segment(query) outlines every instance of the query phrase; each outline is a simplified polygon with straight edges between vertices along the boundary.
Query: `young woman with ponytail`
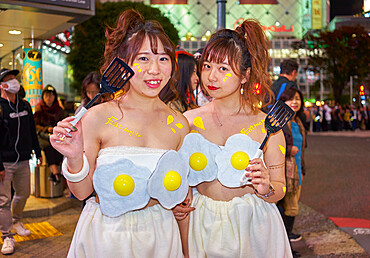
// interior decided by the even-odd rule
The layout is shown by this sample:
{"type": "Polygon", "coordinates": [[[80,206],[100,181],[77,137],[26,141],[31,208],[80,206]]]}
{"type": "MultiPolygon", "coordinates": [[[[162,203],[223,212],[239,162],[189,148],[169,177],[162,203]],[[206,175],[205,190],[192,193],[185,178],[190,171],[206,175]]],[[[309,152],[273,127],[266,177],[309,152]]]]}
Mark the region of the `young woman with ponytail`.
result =
{"type": "MultiPolygon", "coordinates": [[[[135,74],[125,86],[125,94],[113,100],[92,107],[74,128],[71,124],[73,117],[63,119],[54,129],[50,138],[54,147],[67,158],[63,162],[63,173],[73,194],[80,200],[86,199],[95,189],[97,196],[88,200],[80,216],[67,257],[183,257],[179,229],[172,210],[159,205],[162,196],[149,192],[148,182],[154,175],[157,163],[167,166],[176,165],[174,161],[159,163],[164,155],[178,149],[189,128],[186,118],[171,109],[158,98],[159,93],[168,83],[173,89],[173,76],[175,72],[175,47],[168,37],[159,23],[155,21],[145,21],[139,13],[133,10],[127,10],[120,15],[116,27],[107,29],[106,33],[107,41],[105,47],[105,62],[100,71],[104,71],[115,57],[119,57],[133,69],[135,74]]],[[[189,188],[187,184],[184,189],[185,196],[178,202],[171,204],[183,203],[189,188]]],[[[164,185],[153,185],[154,190],[164,185]]]]}
{"type": "MultiPolygon", "coordinates": [[[[214,100],[204,106],[184,113],[189,122],[192,131],[198,134],[189,134],[185,137],[183,146],[196,146],[190,141],[202,138],[214,151],[209,151],[206,168],[215,160],[215,178],[198,182],[193,192],[192,206],[196,209],[185,218],[181,228],[182,234],[188,237],[188,253],[190,257],[292,257],[289,243],[281,217],[275,203],[284,197],[285,191],[284,156],[285,146],[284,134],[280,132],[270,137],[264,149],[262,158],[252,158],[267,134],[264,125],[265,114],[260,109],[269,104],[264,101],[266,96],[271,94],[271,79],[267,70],[270,58],[268,52],[269,42],[260,24],[254,20],[246,20],[235,30],[224,29],[214,33],[205,47],[200,62],[201,82],[214,100]],[[249,164],[246,169],[235,166],[227,154],[245,150],[249,164]],[[241,173],[250,178],[250,183],[242,186],[239,177],[232,173],[241,173]],[[254,150],[248,152],[248,147],[254,150]]],[[[193,175],[190,169],[189,178],[193,175]]]]}

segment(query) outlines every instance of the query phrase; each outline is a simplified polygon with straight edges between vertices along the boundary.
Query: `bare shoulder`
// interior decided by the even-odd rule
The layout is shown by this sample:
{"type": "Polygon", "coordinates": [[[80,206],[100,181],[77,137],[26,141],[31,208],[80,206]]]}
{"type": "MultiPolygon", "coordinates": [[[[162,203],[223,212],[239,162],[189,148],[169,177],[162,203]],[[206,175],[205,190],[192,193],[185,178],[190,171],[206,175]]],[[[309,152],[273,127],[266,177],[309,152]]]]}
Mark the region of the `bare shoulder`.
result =
{"type": "Polygon", "coordinates": [[[117,108],[117,104],[110,101],[111,102],[102,103],[98,105],[91,107],[83,117],[82,120],[83,125],[88,127],[97,129],[96,125],[97,126],[104,124],[103,122],[102,124],[103,119],[105,123],[107,112],[111,110],[114,106],[114,104],[117,108]]]}
{"type": "Polygon", "coordinates": [[[198,117],[202,117],[206,114],[209,114],[209,106],[207,103],[207,105],[194,109],[190,110],[185,112],[184,115],[189,122],[190,126],[192,125],[192,122],[194,118],[198,117]]]}

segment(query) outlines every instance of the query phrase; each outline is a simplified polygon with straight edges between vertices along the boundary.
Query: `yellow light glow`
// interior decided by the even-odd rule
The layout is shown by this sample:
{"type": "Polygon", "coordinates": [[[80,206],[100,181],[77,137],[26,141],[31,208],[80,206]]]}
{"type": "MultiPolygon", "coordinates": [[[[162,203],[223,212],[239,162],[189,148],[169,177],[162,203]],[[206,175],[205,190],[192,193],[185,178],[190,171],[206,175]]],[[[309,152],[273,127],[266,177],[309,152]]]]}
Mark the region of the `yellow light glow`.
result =
{"type": "Polygon", "coordinates": [[[15,30],[9,30],[9,34],[14,35],[20,35],[21,33],[21,31],[17,30],[13,29],[15,30]]]}
{"type": "Polygon", "coordinates": [[[4,44],[0,43],[0,47],[3,47],[3,45],[4,44]]]}

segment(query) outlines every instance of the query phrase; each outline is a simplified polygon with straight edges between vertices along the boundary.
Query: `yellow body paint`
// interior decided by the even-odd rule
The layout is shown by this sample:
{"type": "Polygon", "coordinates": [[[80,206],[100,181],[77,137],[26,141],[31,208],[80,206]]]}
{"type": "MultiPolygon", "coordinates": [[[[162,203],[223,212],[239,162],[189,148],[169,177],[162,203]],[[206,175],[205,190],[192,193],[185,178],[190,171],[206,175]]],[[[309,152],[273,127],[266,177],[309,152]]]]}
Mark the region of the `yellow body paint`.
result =
{"type": "Polygon", "coordinates": [[[195,130],[191,130],[190,133],[199,133],[199,132],[195,130]]]}
{"type": "Polygon", "coordinates": [[[283,155],[285,155],[286,151],[286,150],[283,146],[279,145],[278,145],[283,155]]]}
{"type": "Polygon", "coordinates": [[[262,133],[267,133],[264,127],[262,128],[261,129],[262,133]]]}
{"type": "Polygon", "coordinates": [[[171,115],[170,114],[167,118],[167,125],[171,124],[174,120],[174,117],[171,115]]]}
{"type": "Polygon", "coordinates": [[[195,117],[193,120],[193,122],[194,126],[195,126],[203,130],[205,130],[205,128],[201,117],[195,117]]]}
{"type": "Polygon", "coordinates": [[[231,73],[227,73],[223,79],[223,83],[224,82],[229,78],[227,77],[231,77],[231,73]]]}
{"type": "Polygon", "coordinates": [[[138,70],[138,72],[141,72],[140,65],[138,63],[134,63],[133,65],[134,67],[137,66],[138,70]]]}
{"type": "Polygon", "coordinates": [[[284,194],[286,191],[286,187],[284,185],[283,190],[284,194]]]}
{"type": "MultiPolygon", "coordinates": [[[[170,125],[173,121],[174,123],[174,117],[172,115],[168,115],[167,120],[167,125],[170,125]]],[[[184,126],[180,123],[176,123],[175,126],[180,129],[184,128],[182,127],[184,126]]],[[[172,133],[176,133],[176,130],[175,129],[171,127],[171,130],[174,132],[172,133]]]]}
{"type": "Polygon", "coordinates": [[[259,126],[265,125],[264,124],[265,119],[260,120],[258,123],[251,125],[249,128],[245,129],[247,128],[243,128],[240,132],[241,133],[247,135],[259,126]]]}
{"type": "Polygon", "coordinates": [[[116,122],[118,119],[113,116],[111,116],[105,124],[108,125],[108,124],[113,126],[120,130],[122,130],[127,133],[128,133],[130,137],[131,136],[141,137],[141,135],[140,134],[136,132],[136,134],[133,130],[129,130],[127,127],[123,127],[123,125],[116,122]]]}

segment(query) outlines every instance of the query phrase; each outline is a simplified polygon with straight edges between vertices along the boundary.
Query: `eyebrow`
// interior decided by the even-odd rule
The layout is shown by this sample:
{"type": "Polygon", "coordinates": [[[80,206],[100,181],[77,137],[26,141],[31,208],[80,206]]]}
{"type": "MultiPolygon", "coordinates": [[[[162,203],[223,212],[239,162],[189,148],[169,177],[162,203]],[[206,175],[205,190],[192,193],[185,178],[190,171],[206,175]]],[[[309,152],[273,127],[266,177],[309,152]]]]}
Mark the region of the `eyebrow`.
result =
{"type": "MultiPolygon", "coordinates": [[[[140,52],[136,55],[145,54],[150,54],[154,52],[150,51],[143,51],[145,52],[140,52]]],[[[159,52],[156,54],[154,55],[160,55],[164,54],[165,55],[169,55],[165,52],[159,52]]]]}

